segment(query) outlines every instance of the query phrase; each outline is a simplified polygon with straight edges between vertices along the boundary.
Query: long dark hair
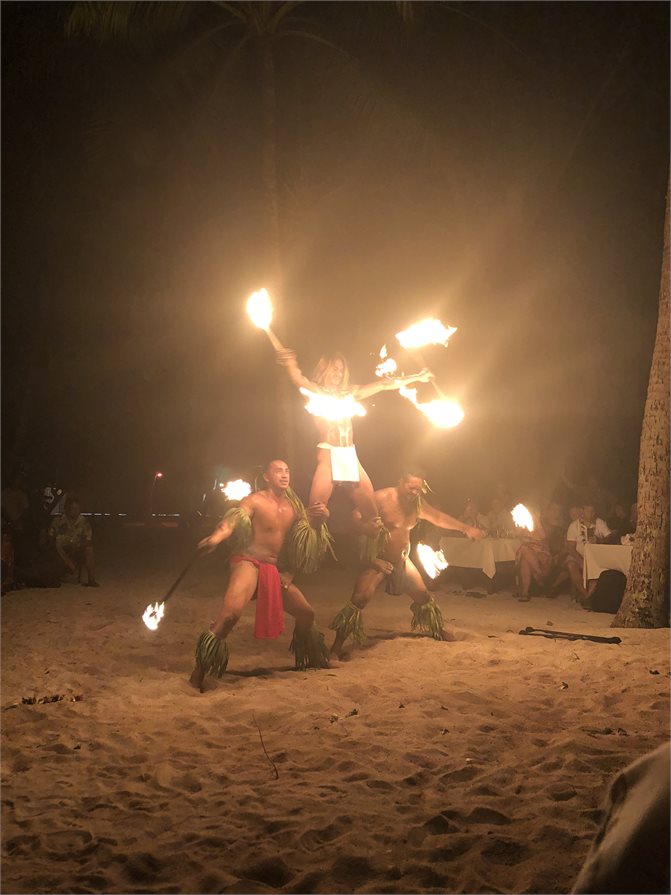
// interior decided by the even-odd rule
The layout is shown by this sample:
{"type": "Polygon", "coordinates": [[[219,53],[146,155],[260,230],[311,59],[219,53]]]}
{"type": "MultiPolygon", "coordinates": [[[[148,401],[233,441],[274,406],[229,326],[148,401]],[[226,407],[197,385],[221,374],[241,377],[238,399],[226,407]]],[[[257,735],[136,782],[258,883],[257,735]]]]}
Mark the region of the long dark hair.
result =
{"type": "Polygon", "coordinates": [[[322,355],[315,368],[312,376],[312,380],[319,385],[323,386],[327,376],[336,361],[341,361],[344,368],[343,378],[341,388],[346,389],[349,387],[349,370],[347,361],[343,354],[339,352],[322,355]]]}

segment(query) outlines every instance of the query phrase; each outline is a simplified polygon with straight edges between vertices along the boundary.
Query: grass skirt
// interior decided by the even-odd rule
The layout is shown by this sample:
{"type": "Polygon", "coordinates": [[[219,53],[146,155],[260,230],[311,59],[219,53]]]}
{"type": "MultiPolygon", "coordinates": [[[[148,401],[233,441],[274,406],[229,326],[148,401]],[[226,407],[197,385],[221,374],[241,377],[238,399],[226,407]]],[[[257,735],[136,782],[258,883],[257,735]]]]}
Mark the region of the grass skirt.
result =
{"type": "Polygon", "coordinates": [[[289,648],[295,658],[295,666],[297,670],[305,670],[311,668],[329,668],[328,652],[324,640],[324,635],[313,626],[309,631],[294,630],[294,634],[289,648]]]}
{"type": "Polygon", "coordinates": [[[354,643],[361,645],[365,644],[367,639],[363,625],[362,616],[362,610],[350,602],[335,616],[329,626],[330,629],[335,631],[346,639],[351,636],[354,643]]]}
{"type": "Polygon", "coordinates": [[[434,639],[443,641],[443,622],[441,610],[431,597],[427,602],[420,604],[413,602],[411,605],[412,616],[411,625],[412,630],[420,629],[420,632],[429,634],[434,639]]]}
{"type": "Polygon", "coordinates": [[[214,635],[210,630],[201,634],[196,647],[195,655],[197,664],[205,673],[219,678],[223,677],[226,670],[229,658],[229,652],[227,644],[225,640],[221,640],[214,635]]]}

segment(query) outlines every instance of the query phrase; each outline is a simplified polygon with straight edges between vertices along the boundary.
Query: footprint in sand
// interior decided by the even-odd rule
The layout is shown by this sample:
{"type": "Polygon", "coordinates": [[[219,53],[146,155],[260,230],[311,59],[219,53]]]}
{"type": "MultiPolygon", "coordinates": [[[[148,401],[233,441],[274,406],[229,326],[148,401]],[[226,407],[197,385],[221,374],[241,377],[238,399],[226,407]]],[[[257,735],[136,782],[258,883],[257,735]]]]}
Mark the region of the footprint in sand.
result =
{"type": "Polygon", "coordinates": [[[512,866],[516,865],[527,859],[531,853],[529,848],[525,844],[515,840],[499,839],[493,839],[482,851],[482,856],[491,863],[499,865],[512,866]]]}
{"type": "Polygon", "coordinates": [[[443,835],[462,831],[449,819],[442,813],[426,821],[423,826],[430,834],[437,835],[443,835]]]}
{"type": "Polygon", "coordinates": [[[299,841],[302,847],[310,851],[314,851],[320,848],[326,843],[330,843],[342,836],[345,832],[349,825],[349,820],[346,824],[344,818],[339,818],[334,822],[321,829],[310,830],[300,836],[299,841]]]}
{"type": "MultiPolygon", "coordinates": [[[[266,858],[256,862],[246,865],[238,871],[240,876],[253,881],[261,883],[274,889],[280,888],[288,884],[293,879],[294,874],[281,857],[275,857],[271,858],[266,858]]],[[[248,891],[240,888],[238,891],[248,891]]]]}
{"type": "Polygon", "coordinates": [[[484,824],[503,825],[511,823],[511,818],[495,809],[484,806],[477,806],[465,817],[459,812],[452,810],[447,810],[441,813],[446,817],[452,819],[459,819],[469,823],[484,824]]]}

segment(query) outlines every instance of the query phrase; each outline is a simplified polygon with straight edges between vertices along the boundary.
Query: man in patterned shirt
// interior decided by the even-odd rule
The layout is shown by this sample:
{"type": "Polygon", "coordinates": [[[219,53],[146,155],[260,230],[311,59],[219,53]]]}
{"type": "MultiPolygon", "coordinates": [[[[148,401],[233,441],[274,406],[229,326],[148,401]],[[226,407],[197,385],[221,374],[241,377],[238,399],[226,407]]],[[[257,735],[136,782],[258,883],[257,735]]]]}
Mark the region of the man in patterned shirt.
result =
{"type": "Polygon", "coordinates": [[[65,502],[63,516],[55,517],[50,526],[50,533],[57,551],[69,572],[74,574],[83,564],[86,568],[88,580],[84,586],[97,587],[100,585],[96,580],[91,526],[87,519],[81,515],[81,503],[75,495],[69,495],[65,502]]]}

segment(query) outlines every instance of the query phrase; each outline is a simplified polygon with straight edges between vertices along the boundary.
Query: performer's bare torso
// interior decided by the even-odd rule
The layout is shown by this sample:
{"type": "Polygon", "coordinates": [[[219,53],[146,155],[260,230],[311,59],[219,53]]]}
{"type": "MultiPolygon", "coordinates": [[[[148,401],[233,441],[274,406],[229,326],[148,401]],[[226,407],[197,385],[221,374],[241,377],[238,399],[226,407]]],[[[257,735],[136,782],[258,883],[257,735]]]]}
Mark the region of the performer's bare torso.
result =
{"type": "Polygon", "coordinates": [[[319,434],[319,442],[335,446],[349,447],[353,445],[353,427],[351,419],[346,419],[338,422],[315,416],[314,420],[319,434]]]}
{"type": "Polygon", "coordinates": [[[244,505],[254,511],[252,515],[252,538],[244,553],[260,561],[276,565],[287,533],[296,518],[296,510],[285,496],[277,497],[270,491],[262,491],[254,494],[245,500],[244,505]]]}
{"type": "Polygon", "coordinates": [[[417,499],[418,495],[400,496],[397,486],[375,491],[375,497],[378,509],[383,522],[389,533],[389,538],[383,554],[382,558],[390,562],[395,563],[400,560],[408,545],[410,532],[417,523],[419,516],[417,499]]]}

